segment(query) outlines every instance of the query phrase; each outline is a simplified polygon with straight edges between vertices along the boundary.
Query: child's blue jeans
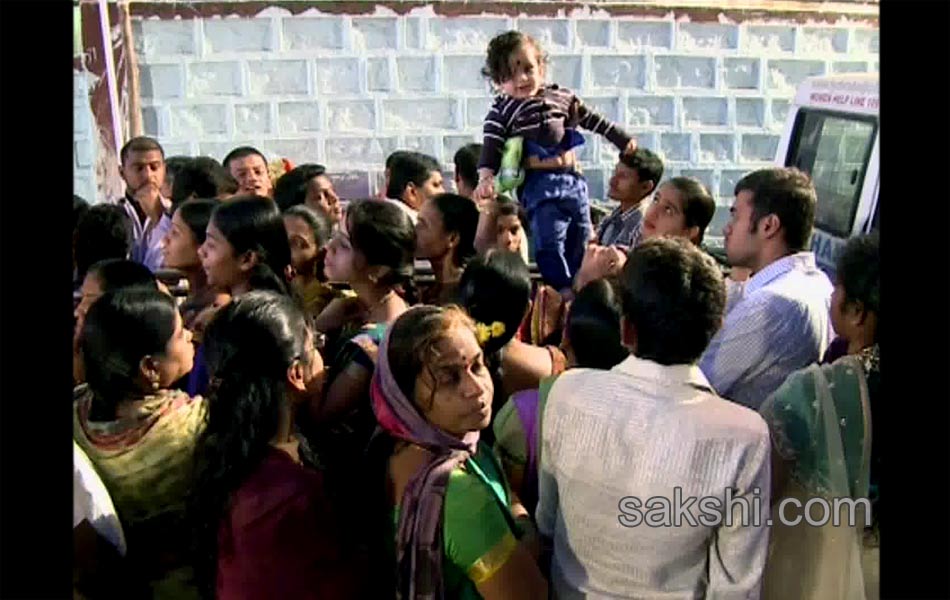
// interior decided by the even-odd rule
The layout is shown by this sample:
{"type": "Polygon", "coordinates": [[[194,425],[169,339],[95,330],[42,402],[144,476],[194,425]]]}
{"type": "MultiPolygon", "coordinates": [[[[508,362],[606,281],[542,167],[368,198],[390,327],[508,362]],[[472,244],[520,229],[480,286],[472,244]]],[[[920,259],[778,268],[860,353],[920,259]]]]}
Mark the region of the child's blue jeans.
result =
{"type": "Polygon", "coordinates": [[[535,259],[544,282],[558,290],[570,287],[574,276],[580,267],[587,243],[592,233],[587,183],[583,176],[573,171],[537,170],[527,170],[524,183],[520,193],[520,200],[525,208],[530,224],[535,252],[535,259]]]}

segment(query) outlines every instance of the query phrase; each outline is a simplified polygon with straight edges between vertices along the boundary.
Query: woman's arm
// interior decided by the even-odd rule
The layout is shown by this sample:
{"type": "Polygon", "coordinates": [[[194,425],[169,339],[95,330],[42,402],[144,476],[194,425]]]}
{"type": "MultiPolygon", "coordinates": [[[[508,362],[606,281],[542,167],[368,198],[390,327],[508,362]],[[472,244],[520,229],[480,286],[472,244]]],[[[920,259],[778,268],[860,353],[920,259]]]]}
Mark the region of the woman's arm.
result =
{"type": "Polygon", "coordinates": [[[537,564],[535,559],[527,549],[520,545],[515,547],[507,561],[491,576],[486,580],[476,585],[477,590],[485,600],[501,600],[546,599],[548,592],[548,585],[537,564]]]}
{"type": "Polygon", "coordinates": [[[537,388],[541,378],[551,375],[553,371],[553,364],[550,353],[546,348],[530,345],[518,340],[512,340],[506,347],[503,357],[502,366],[504,392],[507,396],[519,390],[537,388]]]}

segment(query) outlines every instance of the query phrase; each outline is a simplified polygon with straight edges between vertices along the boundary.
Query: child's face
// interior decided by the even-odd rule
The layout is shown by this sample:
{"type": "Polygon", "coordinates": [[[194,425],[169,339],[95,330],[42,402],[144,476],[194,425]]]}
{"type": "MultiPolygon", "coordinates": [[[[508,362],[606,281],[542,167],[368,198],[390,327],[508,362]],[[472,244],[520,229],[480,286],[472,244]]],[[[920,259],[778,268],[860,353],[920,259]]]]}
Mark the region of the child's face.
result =
{"type": "Polygon", "coordinates": [[[521,99],[530,97],[537,93],[543,84],[544,76],[544,65],[540,63],[539,51],[531,44],[522,44],[514,50],[509,58],[511,76],[506,80],[501,82],[502,91],[506,94],[515,98],[521,99]]]}
{"type": "Polygon", "coordinates": [[[504,215],[498,217],[496,221],[496,248],[516,252],[520,252],[522,227],[517,215],[504,215]]]}

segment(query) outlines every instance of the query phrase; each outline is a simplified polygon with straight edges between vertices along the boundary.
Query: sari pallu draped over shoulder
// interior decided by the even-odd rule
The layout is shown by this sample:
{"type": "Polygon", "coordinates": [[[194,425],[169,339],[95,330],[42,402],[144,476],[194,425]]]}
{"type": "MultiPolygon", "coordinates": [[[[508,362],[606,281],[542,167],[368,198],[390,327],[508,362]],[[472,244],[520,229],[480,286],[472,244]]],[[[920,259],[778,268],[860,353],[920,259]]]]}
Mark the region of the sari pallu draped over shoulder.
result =
{"type": "Polygon", "coordinates": [[[401,499],[398,528],[396,532],[397,598],[409,600],[440,599],[444,597],[442,570],[443,552],[443,506],[450,473],[476,453],[479,432],[470,432],[462,439],[452,437],[428,422],[419,412],[411,400],[403,394],[394,378],[388,359],[388,351],[392,328],[390,328],[382,342],[371,386],[372,407],[382,430],[393,437],[422,447],[431,452],[431,457],[409,481],[401,499]]]}

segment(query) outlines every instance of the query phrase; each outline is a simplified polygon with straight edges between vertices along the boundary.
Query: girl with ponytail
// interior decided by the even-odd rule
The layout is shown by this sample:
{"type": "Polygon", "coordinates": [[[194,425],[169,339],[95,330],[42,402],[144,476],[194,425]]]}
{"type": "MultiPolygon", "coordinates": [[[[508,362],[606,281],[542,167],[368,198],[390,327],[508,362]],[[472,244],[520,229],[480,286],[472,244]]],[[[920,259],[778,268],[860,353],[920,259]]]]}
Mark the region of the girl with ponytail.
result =
{"type": "Polygon", "coordinates": [[[303,314],[290,298],[268,291],[251,291],[222,309],[206,331],[205,348],[212,381],[209,395],[207,425],[196,448],[196,482],[191,504],[191,518],[195,527],[196,571],[201,589],[207,596],[221,599],[357,597],[351,555],[346,551],[339,520],[329,504],[321,474],[302,465],[293,426],[295,411],[312,387],[318,386],[323,374],[323,361],[316,347],[320,336],[309,327],[303,314]]]}

